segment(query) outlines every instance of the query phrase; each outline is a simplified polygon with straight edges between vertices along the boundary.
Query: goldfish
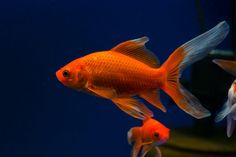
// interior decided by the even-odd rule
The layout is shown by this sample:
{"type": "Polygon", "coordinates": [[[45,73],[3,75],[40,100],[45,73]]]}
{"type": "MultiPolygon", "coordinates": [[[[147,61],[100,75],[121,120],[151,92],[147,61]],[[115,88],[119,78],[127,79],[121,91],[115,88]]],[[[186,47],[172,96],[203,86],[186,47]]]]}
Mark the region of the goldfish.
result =
{"type": "Polygon", "coordinates": [[[166,143],[169,138],[170,131],[169,128],[165,127],[163,124],[152,118],[147,118],[147,119],[143,121],[143,125],[139,127],[134,127],[129,130],[127,134],[128,142],[130,145],[133,141],[134,143],[131,153],[131,157],[137,157],[139,153],[140,150],[142,150],[142,157],[144,157],[150,150],[155,149],[155,156],[157,157],[161,157],[161,152],[159,148],[157,147],[160,145],[166,143]]]}
{"type": "Polygon", "coordinates": [[[61,67],[56,73],[57,79],[64,85],[70,88],[88,93],[100,97],[111,100],[117,107],[131,116],[143,120],[149,117],[153,117],[153,112],[136,98],[140,97],[166,113],[166,109],[161,102],[159,94],[161,89],[168,94],[181,109],[192,116],[199,119],[210,116],[210,112],[201,105],[198,99],[189,92],[180,84],[179,79],[183,70],[190,65],[206,56],[210,50],[222,42],[228,33],[229,29],[227,22],[223,21],[208,31],[187,42],[176,49],[161,66],[157,57],[150,50],[146,48],[145,44],[150,40],[147,36],[132,40],[128,40],[119,44],[110,50],[95,52],[76,59],[61,67]]]}
{"type": "MultiPolygon", "coordinates": [[[[228,98],[224,105],[222,109],[218,114],[215,119],[216,122],[218,122],[222,120],[226,117],[227,117],[227,137],[231,137],[235,128],[236,118],[236,81],[235,79],[233,83],[232,83],[230,88],[228,92],[228,98]]],[[[229,61],[220,59],[216,59],[212,61],[222,68],[226,71],[236,76],[236,61],[229,61]]]]}

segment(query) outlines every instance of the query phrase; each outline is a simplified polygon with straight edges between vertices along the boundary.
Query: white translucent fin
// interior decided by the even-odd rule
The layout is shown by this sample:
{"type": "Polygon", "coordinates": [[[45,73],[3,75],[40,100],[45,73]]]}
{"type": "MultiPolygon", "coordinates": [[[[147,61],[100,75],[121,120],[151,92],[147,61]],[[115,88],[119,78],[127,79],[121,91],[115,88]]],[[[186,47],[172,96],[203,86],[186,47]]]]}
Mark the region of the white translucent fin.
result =
{"type": "Polygon", "coordinates": [[[231,116],[227,116],[227,137],[230,138],[235,128],[235,120],[233,120],[231,116]]]}
{"type": "Polygon", "coordinates": [[[149,145],[144,145],[142,148],[142,153],[141,157],[145,157],[145,156],[153,147],[151,144],[149,145]]]}
{"type": "Polygon", "coordinates": [[[186,53],[185,57],[180,67],[181,71],[183,70],[190,65],[199,60],[205,57],[212,49],[224,40],[227,35],[229,31],[229,24],[228,26],[227,22],[224,21],[222,22],[221,22],[214,27],[208,31],[200,35],[186,43],[181,46],[185,51],[186,53]]]}
{"type": "Polygon", "coordinates": [[[137,39],[125,41],[126,42],[121,43],[113,48],[109,51],[107,52],[112,53],[120,53],[135,59],[140,61],[151,67],[156,68],[160,66],[160,64],[158,58],[149,50],[145,47],[145,42],[146,44],[149,40],[149,38],[147,37],[143,37],[137,39]]]}
{"type": "Polygon", "coordinates": [[[227,100],[223,106],[221,110],[217,115],[215,119],[215,122],[219,122],[225,118],[229,113],[230,111],[230,107],[229,100],[227,100]]]}
{"type": "Polygon", "coordinates": [[[145,145],[144,147],[143,145],[142,156],[140,157],[145,157],[147,154],[147,156],[156,157],[162,157],[162,156],[161,152],[158,146],[150,145],[145,145]]]}
{"type": "Polygon", "coordinates": [[[236,76],[236,61],[231,61],[219,59],[215,59],[214,61],[213,59],[213,62],[229,73],[235,76],[236,76]]]}
{"type": "Polygon", "coordinates": [[[142,120],[144,120],[148,117],[153,117],[153,115],[152,111],[147,108],[146,106],[135,99],[133,98],[115,98],[111,100],[122,110],[128,114],[134,117],[135,118],[142,120]]]}

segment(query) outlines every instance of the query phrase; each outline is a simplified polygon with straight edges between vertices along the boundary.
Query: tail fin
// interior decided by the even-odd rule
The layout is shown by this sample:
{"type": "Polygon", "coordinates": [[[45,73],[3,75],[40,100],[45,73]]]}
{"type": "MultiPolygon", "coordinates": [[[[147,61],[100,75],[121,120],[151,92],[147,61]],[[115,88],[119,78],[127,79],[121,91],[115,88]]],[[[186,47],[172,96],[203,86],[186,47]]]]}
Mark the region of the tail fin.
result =
{"type": "Polygon", "coordinates": [[[229,27],[227,23],[223,21],[210,30],[200,35],[186,43],[181,46],[174,51],[163,65],[161,69],[166,72],[166,79],[161,88],[172,98],[179,107],[187,113],[198,119],[204,118],[205,117],[210,116],[210,112],[201,105],[198,99],[185,89],[179,82],[179,78],[183,70],[195,62],[207,56],[210,51],[221,42],[225,38],[229,31],[229,27]]]}

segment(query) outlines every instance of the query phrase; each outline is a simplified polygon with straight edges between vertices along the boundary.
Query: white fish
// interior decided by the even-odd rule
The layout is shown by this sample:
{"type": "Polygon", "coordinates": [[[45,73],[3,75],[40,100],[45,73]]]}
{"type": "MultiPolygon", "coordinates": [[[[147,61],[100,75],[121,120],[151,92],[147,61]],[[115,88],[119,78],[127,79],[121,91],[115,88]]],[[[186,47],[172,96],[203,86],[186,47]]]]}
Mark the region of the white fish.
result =
{"type": "MultiPolygon", "coordinates": [[[[232,134],[235,128],[236,116],[236,81],[235,79],[231,86],[228,92],[228,98],[224,105],[222,109],[216,117],[215,121],[218,122],[222,120],[226,117],[227,117],[227,137],[231,137],[232,134]]],[[[234,75],[235,77],[236,71],[236,61],[228,61],[219,59],[212,61],[218,65],[226,71],[234,75]]]]}

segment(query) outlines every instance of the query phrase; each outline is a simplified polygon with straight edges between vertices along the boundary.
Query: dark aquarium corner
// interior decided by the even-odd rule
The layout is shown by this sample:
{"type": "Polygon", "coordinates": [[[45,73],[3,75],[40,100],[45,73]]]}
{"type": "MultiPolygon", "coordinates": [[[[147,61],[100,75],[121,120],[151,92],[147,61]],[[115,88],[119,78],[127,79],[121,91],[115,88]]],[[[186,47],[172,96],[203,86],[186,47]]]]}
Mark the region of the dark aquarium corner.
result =
{"type": "MultiPolygon", "coordinates": [[[[90,94],[67,88],[58,79],[56,73],[60,68],[77,58],[87,55],[93,52],[106,51],[125,41],[141,38],[145,36],[149,37],[149,42],[145,44],[159,60],[161,66],[176,48],[197,36],[212,28],[222,21],[226,21],[231,29],[226,38],[203,58],[184,70],[180,79],[181,84],[197,98],[205,108],[211,112],[211,116],[201,119],[196,119],[179,108],[169,95],[160,89],[160,99],[168,112],[163,112],[142,98],[137,99],[144,103],[154,114],[154,118],[170,129],[170,134],[166,143],[158,145],[163,157],[236,157],[236,131],[234,130],[231,137],[227,137],[227,122],[226,118],[216,124],[215,119],[228,97],[228,91],[235,77],[212,62],[215,59],[236,60],[236,0],[206,0],[174,1],[168,0],[164,1],[158,0],[141,1],[127,0],[102,0],[98,1],[92,0],[42,0],[38,1],[22,0],[0,1],[0,34],[1,74],[1,81],[0,128],[0,142],[1,146],[0,157],[95,157],[129,157],[133,146],[128,144],[127,135],[130,128],[143,125],[142,121],[130,116],[118,108],[112,101],[94,96],[99,94],[89,91],[90,94]]],[[[146,154],[146,157],[157,157],[156,150],[152,149],[146,154]]]]}

